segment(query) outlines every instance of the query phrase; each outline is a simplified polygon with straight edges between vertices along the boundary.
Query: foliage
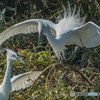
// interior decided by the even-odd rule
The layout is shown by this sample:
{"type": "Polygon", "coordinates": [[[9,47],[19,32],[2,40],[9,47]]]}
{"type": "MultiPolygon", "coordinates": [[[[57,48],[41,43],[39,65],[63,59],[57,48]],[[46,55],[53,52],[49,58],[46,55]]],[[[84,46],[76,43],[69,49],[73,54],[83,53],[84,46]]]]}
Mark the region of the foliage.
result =
{"type": "MultiPolygon", "coordinates": [[[[83,75],[93,84],[91,85],[78,73],[73,69],[68,66],[64,66],[62,67],[55,63],[57,63],[58,62],[53,51],[51,47],[48,43],[45,37],[42,38],[41,46],[39,51],[37,50],[38,34],[31,34],[23,35],[23,34],[12,37],[3,43],[0,48],[5,48],[5,47],[13,50],[17,52],[20,57],[25,61],[25,66],[18,62],[14,61],[13,60],[12,67],[12,74],[11,76],[17,75],[32,70],[43,70],[48,66],[52,64],[55,64],[50,67],[50,68],[43,72],[44,77],[40,77],[38,81],[31,87],[24,89],[20,91],[16,91],[12,93],[12,97],[9,98],[9,100],[87,100],[85,99],[94,100],[99,100],[100,96],[95,97],[93,96],[80,96],[70,97],[70,92],[74,91],[75,92],[100,92],[100,59],[100,46],[90,49],[89,48],[90,54],[86,61],[81,70],[83,75]],[[65,79],[66,67],[69,72],[68,77],[65,81],[65,79]]],[[[0,33],[4,30],[8,28],[9,26],[27,19],[34,18],[40,18],[47,19],[51,20],[55,22],[55,17],[57,17],[58,13],[61,12],[62,7],[62,3],[67,9],[68,5],[68,0],[39,0],[41,1],[35,0],[16,0],[18,1],[10,0],[1,0],[0,3],[0,33]]],[[[74,3],[77,7],[80,7],[81,13],[81,17],[87,14],[87,18],[86,21],[92,21],[99,25],[100,27],[100,4],[99,0],[69,0],[71,7],[74,7],[74,3]]],[[[79,66],[82,60],[86,54],[86,51],[81,48],[74,45],[72,46],[68,46],[68,50],[66,50],[66,54],[67,60],[68,61],[63,64],[68,64],[74,67],[75,67],[79,66]]],[[[0,81],[2,82],[6,68],[6,60],[5,53],[3,56],[3,53],[1,57],[0,55],[0,81]]]]}

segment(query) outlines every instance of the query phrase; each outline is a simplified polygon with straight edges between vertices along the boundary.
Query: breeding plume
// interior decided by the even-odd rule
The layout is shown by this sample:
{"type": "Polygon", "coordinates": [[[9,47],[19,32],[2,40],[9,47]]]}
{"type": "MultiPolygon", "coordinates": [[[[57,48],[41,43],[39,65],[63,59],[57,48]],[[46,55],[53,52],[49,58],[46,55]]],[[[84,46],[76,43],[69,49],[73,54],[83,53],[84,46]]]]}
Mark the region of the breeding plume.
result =
{"type": "MultiPolygon", "coordinates": [[[[47,38],[53,49],[58,59],[61,60],[66,59],[65,56],[64,50],[66,49],[65,45],[73,45],[73,44],[77,45],[81,47],[88,48],[96,47],[96,46],[100,45],[100,27],[94,23],[92,22],[88,22],[84,24],[85,20],[85,17],[80,18],[80,9],[76,10],[76,5],[72,10],[69,3],[68,7],[69,6],[67,10],[63,6],[64,10],[63,8],[64,15],[59,15],[56,20],[57,23],[56,24],[49,20],[39,19],[32,19],[24,21],[20,23],[14,25],[9,28],[0,34],[0,44],[10,37],[21,33],[26,33],[24,34],[30,33],[39,32],[39,38],[38,47],[39,47],[42,34],[44,34],[47,38]]],[[[81,65],[82,65],[84,61],[83,61],[81,65]]],[[[87,54],[88,56],[88,53],[87,54]]]]}
{"type": "Polygon", "coordinates": [[[13,51],[9,49],[5,49],[5,48],[1,50],[0,53],[6,51],[7,51],[7,67],[3,81],[1,85],[0,86],[0,100],[8,100],[10,92],[16,90],[20,90],[20,89],[28,87],[33,84],[34,80],[38,78],[37,77],[41,74],[41,71],[32,71],[28,72],[15,76],[14,75],[12,79],[11,76],[11,63],[13,60],[17,60],[24,64],[24,61],[18,57],[16,53],[13,51]],[[11,77],[11,81],[10,79],[11,77]]]}

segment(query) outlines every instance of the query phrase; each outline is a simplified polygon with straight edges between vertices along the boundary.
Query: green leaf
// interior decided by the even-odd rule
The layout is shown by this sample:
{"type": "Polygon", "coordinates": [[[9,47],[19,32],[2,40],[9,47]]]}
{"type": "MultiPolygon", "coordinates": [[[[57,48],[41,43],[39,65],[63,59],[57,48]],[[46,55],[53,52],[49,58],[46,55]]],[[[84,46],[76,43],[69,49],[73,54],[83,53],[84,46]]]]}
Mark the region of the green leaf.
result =
{"type": "Polygon", "coordinates": [[[6,9],[11,11],[15,9],[14,8],[7,6],[6,9]]]}

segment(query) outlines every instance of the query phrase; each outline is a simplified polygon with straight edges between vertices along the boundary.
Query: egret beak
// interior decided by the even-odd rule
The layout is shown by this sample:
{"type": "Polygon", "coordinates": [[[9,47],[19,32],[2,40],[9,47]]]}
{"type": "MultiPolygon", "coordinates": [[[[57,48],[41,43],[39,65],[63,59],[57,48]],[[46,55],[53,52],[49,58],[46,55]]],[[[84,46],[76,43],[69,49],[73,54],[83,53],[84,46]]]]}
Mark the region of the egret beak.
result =
{"type": "Polygon", "coordinates": [[[24,64],[26,63],[21,59],[22,58],[16,57],[18,61],[19,61],[24,64]]]}
{"type": "Polygon", "coordinates": [[[38,45],[38,50],[39,48],[41,39],[43,31],[43,29],[39,34],[39,38],[38,45]]]}

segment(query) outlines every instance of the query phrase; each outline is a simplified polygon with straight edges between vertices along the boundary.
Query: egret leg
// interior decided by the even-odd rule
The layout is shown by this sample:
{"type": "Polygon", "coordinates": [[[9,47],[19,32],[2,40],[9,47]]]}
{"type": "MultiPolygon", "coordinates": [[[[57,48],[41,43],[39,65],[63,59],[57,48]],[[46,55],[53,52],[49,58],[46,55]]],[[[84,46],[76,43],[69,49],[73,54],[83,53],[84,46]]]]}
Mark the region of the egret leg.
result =
{"type": "Polygon", "coordinates": [[[85,57],[79,67],[80,67],[80,70],[82,66],[88,56],[90,52],[87,48],[83,47],[87,52],[86,56],[85,57]]]}
{"type": "MultiPolygon", "coordinates": [[[[67,82],[68,76],[69,71],[67,70],[66,69],[65,75],[65,79],[67,82]]],[[[63,61],[60,61],[59,63],[62,68],[64,66],[63,61]]]]}
{"type": "Polygon", "coordinates": [[[69,70],[66,70],[65,75],[65,80],[67,81],[68,80],[69,70]]]}

